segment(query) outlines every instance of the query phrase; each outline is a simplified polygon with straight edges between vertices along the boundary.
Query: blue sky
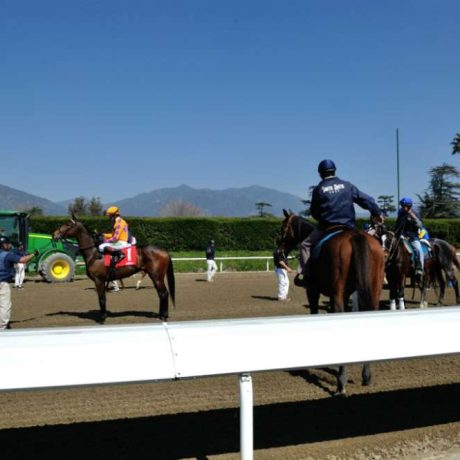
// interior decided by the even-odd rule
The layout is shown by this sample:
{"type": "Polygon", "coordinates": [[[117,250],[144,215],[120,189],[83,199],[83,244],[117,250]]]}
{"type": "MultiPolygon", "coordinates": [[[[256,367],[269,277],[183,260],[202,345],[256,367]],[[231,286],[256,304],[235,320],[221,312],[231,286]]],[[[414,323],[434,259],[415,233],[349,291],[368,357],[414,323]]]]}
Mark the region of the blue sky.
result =
{"type": "Polygon", "coordinates": [[[397,195],[396,166],[396,127],[400,132],[400,196],[420,193],[428,186],[428,170],[445,162],[459,167],[459,158],[451,156],[451,141],[460,128],[460,35],[458,25],[460,6],[459,0],[329,0],[135,1],[104,0],[96,1],[0,0],[0,153],[2,160],[0,183],[58,202],[78,195],[99,196],[104,203],[160,188],[187,184],[193,187],[220,189],[258,184],[305,197],[309,186],[319,182],[315,167],[322,158],[332,158],[338,166],[338,174],[371,195],[397,195]]]}

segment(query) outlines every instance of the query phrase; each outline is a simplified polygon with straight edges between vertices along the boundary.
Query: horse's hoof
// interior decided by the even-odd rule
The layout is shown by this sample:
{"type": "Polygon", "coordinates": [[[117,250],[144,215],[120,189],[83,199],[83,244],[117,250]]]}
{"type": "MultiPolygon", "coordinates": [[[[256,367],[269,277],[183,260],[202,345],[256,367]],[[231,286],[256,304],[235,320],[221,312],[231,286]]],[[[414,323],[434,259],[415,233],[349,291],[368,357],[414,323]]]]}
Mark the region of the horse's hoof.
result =
{"type": "Polygon", "coordinates": [[[334,397],[345,397],[347,396],[346,391],[345,389],[341,389],[343,390],[338,390],[334,393],[334,397]]]}
{"type": "Polygon", "coordinates": [[[158,319],[163,322],[167,322],[168,318],[167,316],[159,316],[158,319]]]}

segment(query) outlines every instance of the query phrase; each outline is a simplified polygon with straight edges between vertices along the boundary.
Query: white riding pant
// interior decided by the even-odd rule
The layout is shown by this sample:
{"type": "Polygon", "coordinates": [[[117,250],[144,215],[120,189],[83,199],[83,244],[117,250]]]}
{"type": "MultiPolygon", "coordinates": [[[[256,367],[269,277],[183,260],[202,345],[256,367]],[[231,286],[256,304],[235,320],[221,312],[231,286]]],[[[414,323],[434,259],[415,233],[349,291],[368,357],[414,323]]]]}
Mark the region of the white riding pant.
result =
{"type": "Polygon", "coordinates": [[[103,253],[105,248],[107,247],[111,247],[115,249],[116,250],[120,250],[127,247],[131,246],[131,244],[125,241],[119,241],[115,242],[107,242],[100,244],[98,248],[101,253],[103,253]]]}
{"type": "Polygon", "coordinates": [[[0,330],[5,330],[10,320],[12,303],[11,302],[11,289],[9,283],[5,282],[0,282],[0,330]]]}
{"type": "Polygon", "coordinates": [[[19,263],[15,264],[15,286],[20,288],[23,284],[25,276],[25,265],[27,264],[22,263],[19,263]]]}
{"type": "Polygon", "coordinates": [[[278,283],[278,300],[286,300],[288,296],[289,286],[289,279],[288,274],[286,269],[280,268],[275,268],[275,273],[277,277],[278,283]]]}
{"type": "Polygon", "coordinates": [[[217,265],[215,261],[210,259],[207,259],[207,281],[212,281],[213,278],[217,270],[217,265]]]}

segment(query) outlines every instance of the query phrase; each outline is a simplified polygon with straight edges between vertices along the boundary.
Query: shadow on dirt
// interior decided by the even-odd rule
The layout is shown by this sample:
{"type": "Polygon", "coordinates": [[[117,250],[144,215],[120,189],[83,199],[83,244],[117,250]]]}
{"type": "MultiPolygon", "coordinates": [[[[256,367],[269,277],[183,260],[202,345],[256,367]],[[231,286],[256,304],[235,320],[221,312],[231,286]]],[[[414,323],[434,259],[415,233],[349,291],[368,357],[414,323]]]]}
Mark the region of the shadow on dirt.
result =
{"type": "MultiPolygon", "coordinates": [[[[239,408],[233,408],[181,414],[86,423],[2,430],[0,434],[0,444],[2,448],[2,459],[21,459],[38,458],[57,459],[149,459],[206,458],[210,455],[239,452],[239,408]]],[[[451,402],[460,400],[460,384],[453,384],[414,389],[351,396],[347,398],[331,398],[256,406],[254,410],[254,424],[255,430],[254,449],[263,449],[341,439],[356,436],[370,435],[454,422],[459,420],[458,405],[451,402]]]]}
{"type": "Polygon", "coordinates": [[[265,300],[274,301],[278,301],[278,298],[273,296],[266,296],[252,295],[251,297],[255,299],[265,300]]]}
{"type": "MultiPolygon", "coordinates": [[[[75,317],[81,319],[90,320],[98,322],[100,318],[100,310],[90,310],[88,311],[61,311],[53,313],[46,314],[45,316],[49,317],[58,316],[66,316],[75,317]]],[[[130,317],[158,318],[158,314],[154,312],[142,311],[138,311],[132,310],[134,311],[113,312],[107,311],[107,318],[130,317]]]]}

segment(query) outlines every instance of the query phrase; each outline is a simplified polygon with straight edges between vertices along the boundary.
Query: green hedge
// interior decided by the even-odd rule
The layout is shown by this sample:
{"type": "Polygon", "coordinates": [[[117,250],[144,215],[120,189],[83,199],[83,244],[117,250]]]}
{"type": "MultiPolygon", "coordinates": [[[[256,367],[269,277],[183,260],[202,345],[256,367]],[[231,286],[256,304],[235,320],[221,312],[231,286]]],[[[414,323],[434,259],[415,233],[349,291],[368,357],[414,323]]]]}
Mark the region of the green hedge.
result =
{"type": "MultiPolygon", "coordinates": [[[[130,217],[128,220],[131,232],[136,238],[139,244],[152,244],[166,249],[170,251],[184,251],[203,250],[210,239],[214,239],[219,250],[248,250],[253,251],[273,249],[281,227],[281,220],[274,218],[140,218],[130,217]]],[[[32,231],[40,233],[50,234],[69,219],[65,217],[33,217],[30,221],[32,231]]],[[[109,232],[111,228],[110,221],[103,217],[86,217],[81,219],[89,229],[100,232],[109,232]]]]}
{"type": "MultiPolygon", "coordinates": [[[[272,250],[275,245],[276,238],[280,233],[281,219],[273,218],[142,218],[128,217],[131,232],[136,236],[139,244],[152,244],[166,249],[171,252],[178,251],[191,251],[202,250],[210,239],[215,239],[218,250],[246,250],[251,251],[272,250]]],[[[424,221],[431,237],[441,238],[460,247],[460,219],[428,219],[424,221]]],[[[49,234],[69,220],[65,217],[34,217],[30,219],[32,231],[49,234]]],[[[104,217],[86,217],[81,219],[91,230],[102,232],[109,232],[111,228],[110,221],[104,217]]],[[[358,219],[357,223],[359,228],[368,223],[368,219],[358,219]]],[[[394,227],[395,219],[387,219],[386,223],[389,228],[394,227]]]]}

